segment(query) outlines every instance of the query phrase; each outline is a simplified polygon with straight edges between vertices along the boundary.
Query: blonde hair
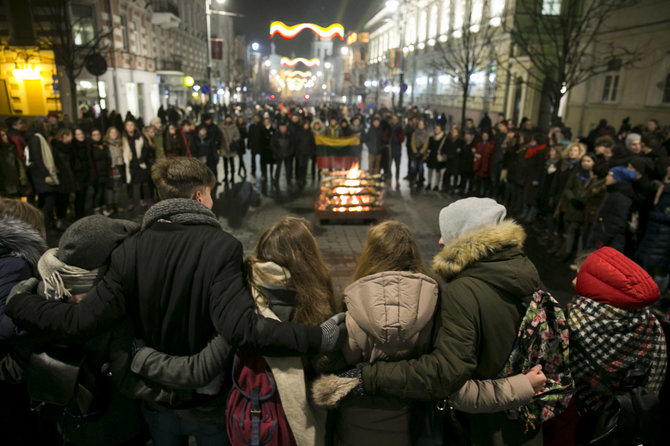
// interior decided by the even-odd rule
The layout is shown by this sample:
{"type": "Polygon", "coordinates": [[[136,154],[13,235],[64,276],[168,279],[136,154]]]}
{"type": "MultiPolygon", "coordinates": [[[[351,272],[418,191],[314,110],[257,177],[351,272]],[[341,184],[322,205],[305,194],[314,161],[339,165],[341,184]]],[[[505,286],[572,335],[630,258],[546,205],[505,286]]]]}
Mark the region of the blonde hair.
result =
{"type": "Polygon", "coordinates": [[[261,234],[256,245],[254,255],[246,259],[246,263],[249,282],[254,286],[253,265],[258,262],[273,262],[290,271],[292,284],[296,292],[297,304],[292,321],[313,326],[318,325],[334,314],[334,293],[330,274],[323,260],[319,249],[310,229],[308,222],[304,218],[284,217],[261,234]]]}
{"type": "Polygon", "coordinates": [[[407,226],[401,222],[389,220],[372,227],[368,231],[361,258],[353,277],[354,281],[369,275],[386,271],[406,271],[427,274],[420,251],[413,234],[407,226]]]}

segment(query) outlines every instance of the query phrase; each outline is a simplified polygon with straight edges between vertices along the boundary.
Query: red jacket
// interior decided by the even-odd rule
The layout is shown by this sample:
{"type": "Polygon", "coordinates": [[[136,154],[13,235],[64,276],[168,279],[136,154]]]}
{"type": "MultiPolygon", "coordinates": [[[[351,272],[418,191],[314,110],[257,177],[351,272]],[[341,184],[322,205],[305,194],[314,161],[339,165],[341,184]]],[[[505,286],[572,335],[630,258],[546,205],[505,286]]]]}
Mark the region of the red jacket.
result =
{"type": "Polygon", "coordinates": [[[482,156],[481,158],[475,161],[473,169],[475,175],[481,178],[490,178],[491,174],[491,169],[492,159],[494,152],[494,143],[491,139],[486,142],[481,142],[477,143],[476,148],[476,153],[482,156]]]}
{"type": "Polygon", "coordinates": [[[646,307],[654,303],[660,296],[659,288],[649,274],[638,265],[620,252],[610,247],[604,247],[591,254],[586,260],[578,272],[576,284],[576,292],[581,296],[622,309],[633,310],[646,307]]]}

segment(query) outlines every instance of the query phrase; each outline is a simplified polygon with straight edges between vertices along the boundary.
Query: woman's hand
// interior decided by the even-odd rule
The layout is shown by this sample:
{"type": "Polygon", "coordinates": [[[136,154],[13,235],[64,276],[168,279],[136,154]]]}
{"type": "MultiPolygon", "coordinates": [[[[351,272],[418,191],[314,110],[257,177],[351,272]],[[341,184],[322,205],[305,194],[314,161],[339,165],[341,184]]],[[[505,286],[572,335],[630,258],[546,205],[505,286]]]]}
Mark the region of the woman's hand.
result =
{"type": "Polygon", "coordinates": [[[533,389],[536,394],[542,391],[545,385],[546,381],[546,377],[542,371],[542,366],[538,364],[525,373],[529,380],[533,389]]]}

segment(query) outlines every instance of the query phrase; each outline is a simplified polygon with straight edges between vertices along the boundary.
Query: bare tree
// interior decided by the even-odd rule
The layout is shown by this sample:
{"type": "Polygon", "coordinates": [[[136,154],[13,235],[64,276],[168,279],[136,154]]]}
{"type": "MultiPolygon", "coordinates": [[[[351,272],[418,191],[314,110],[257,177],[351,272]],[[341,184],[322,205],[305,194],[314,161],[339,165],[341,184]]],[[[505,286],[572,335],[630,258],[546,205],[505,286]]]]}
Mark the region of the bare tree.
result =
{"type": "MultiPolygon", "coordinates": [[[[107,41],[112,35],[112,29],[102,30],[95,26],[95,17],[90,33],[82,32],[88,25],[84,17],[74,18],[72,11],[72,2],[68,0],[28,0],[30,9],[33,14],[33,20],[38,26],[40,30],[38,40],[41,47],[53,50],[56,67],[64,76],[70,91],[70,112],[73,119],[77,118],[77,101],[76,80],[84,68],[86,57],[95,52],[104,53],[108,48],[107,41]]],[[[93,12],[98,4],[92,4],[93,12]]]]}
{"type": "Polygon", "coordinates": [[[510,53],[512,61],[527,72],[530,85],[544,93],[551,107],[551,112],[541,113],[539,125],[544,126],[557,123],[560,100],[569,90],[595,76],[611,70],[632,66],[642,58],[642,52],[638,49],[630,50],[625,47],[599,41],[599,37],[608,30],[607,22],[623,3],[621,0],[516,0],[514,10],[508,9],[504,16],[503,29],[510,34],[514,48],[510,53]]]}
{"type": "Polygon", "coordinates": [[[462,100],[461,111],[461,128],[464,129],[468,97],[470,97],[474,74],[487,70],[497,59],[494,41],[500,34],[500,27],[491,25],[489,21],[485,18],[489,9],[487,1],[466,0],[464,8],[465,13],[461,25],[451,30],[445,41],[437,41],[435,45],[436,49],[436,56],[431,64],[436,70],[446,73],[459,85],[462,100]]]}

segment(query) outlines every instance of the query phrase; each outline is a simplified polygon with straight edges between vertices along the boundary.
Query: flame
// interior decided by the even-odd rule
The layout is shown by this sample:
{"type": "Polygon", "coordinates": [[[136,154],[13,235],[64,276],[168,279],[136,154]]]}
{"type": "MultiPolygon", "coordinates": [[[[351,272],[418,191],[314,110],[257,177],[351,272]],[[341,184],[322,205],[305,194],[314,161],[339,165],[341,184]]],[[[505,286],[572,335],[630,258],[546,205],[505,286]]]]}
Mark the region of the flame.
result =
{"type": "Polygon", "coordinates": [[[361,171],[359,170],[359,166],[358,162],[355,162],[349,170],[347,174],[347,178],[350,179],[357,179],[361,177],[361,171]]]}

